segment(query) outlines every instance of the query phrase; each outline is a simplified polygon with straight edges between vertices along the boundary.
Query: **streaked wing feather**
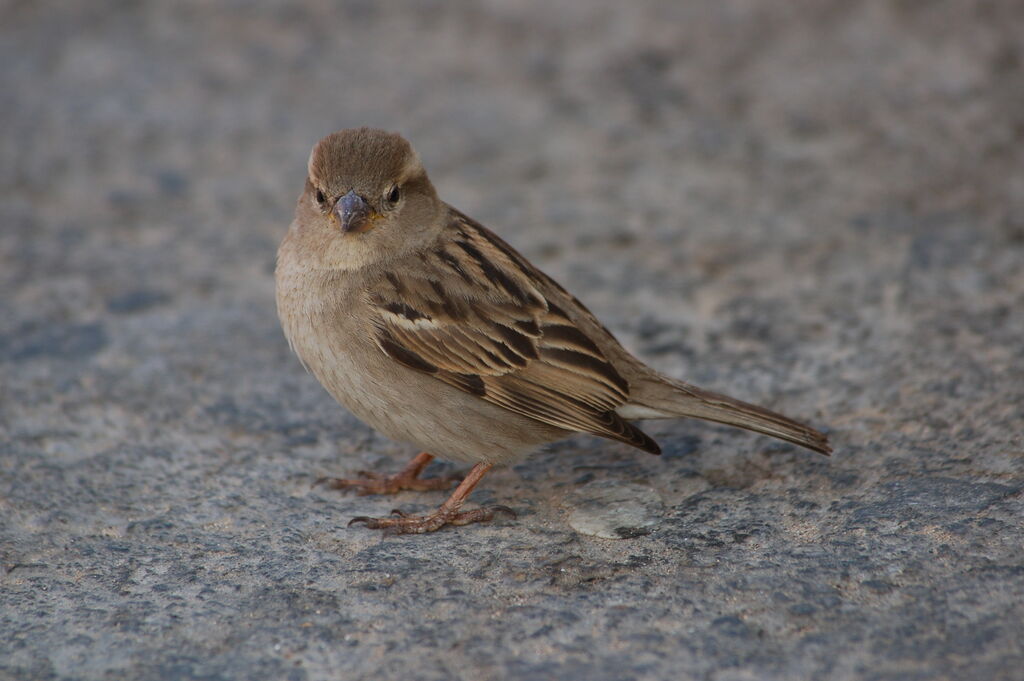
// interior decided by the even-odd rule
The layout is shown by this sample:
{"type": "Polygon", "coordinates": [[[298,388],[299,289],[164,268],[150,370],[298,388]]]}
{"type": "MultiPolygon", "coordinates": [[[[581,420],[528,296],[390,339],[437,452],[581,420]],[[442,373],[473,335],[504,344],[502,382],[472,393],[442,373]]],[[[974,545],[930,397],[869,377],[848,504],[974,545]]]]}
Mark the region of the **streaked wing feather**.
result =
{"type": "Polygon", "coordinates": [[[377,311],[374,332],[380,349],[393,359],[506,409],[566,430],[589,432],[621,441],[657,453],[656,443],[613,411],[628,400],[629,385],[593,342],[566,313],[543,296],[545,277],[496,236],[463,215],[453,212],[448,242],[427,253],[425,266],[386,273],[380,286],[366,293],[368,301],[377,311]]]}

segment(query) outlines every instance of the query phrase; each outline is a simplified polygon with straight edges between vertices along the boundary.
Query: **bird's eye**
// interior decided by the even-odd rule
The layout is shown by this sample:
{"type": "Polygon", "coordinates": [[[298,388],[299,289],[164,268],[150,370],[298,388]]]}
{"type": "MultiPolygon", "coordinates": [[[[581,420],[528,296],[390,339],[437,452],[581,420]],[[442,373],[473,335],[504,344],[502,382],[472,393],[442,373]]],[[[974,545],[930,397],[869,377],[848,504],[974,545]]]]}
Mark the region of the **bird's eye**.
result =
{"type": "Polygon", "coordinates": [[[325,202],[326,198],[322,190],[317,189],[315,195],[317,203],[322,204],[325,202]]]}
{"type": "Polygon", "coordinates": [[[398,185],[393,185],[388,191],[385,196],[386,202],[392,206],[396,205],[399,201],[401,197],[401,191],[398,185]]]}

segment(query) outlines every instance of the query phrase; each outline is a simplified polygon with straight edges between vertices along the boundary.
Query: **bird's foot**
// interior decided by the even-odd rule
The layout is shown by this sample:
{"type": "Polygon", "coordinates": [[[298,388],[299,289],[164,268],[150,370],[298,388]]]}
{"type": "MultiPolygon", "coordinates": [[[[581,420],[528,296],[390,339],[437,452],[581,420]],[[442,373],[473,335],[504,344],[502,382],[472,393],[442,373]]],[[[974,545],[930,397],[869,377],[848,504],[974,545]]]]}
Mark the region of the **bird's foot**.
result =
{"type": "Polygon", "coordinates": [[[388,476],[370,471],[358,471],[355,479],[323,477],[313,482],[314,486],[323,484],[332,489],[344,490],[355,489],[360,496],[394,494],[404,490],[425,491],[450,489],[453,483],[463,480],[462,476],[454,475],[422,479],[418,476],[434,457],[427,453],[421,453],[404,469],[398,474],[388,476]]]}
{"type": "Polygon", "coordinates": [[[465,511],[461,511],[456,508],[446,508],[447,504],[432,514],[424,516],[409,515],[399,510],[393,510],[391,516],[382,518],[364,517],[353,518],[347,525],[362,524],[369,529],[381,529],[387,534],[419,534],[435,531],[447,525],[457,526],[492,520],[496,512],[503,512],[515,519],[516,513],[507,506],[497,505],[465,511]]]}

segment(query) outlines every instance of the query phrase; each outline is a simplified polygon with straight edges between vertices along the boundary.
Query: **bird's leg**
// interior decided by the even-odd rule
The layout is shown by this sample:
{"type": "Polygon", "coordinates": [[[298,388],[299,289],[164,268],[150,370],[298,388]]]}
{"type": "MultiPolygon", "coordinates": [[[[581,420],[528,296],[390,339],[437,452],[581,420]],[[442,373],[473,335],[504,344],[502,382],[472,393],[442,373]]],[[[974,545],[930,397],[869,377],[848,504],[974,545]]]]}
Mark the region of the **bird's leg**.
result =
{"type": "Polygon", "coordinates": [[[394,494],[404,490],[426,491],[449,489],[454,481],[462,480],[460,476],[450,476],[422,479],[418,477],[426,466],[433,460],[434,456],[426,452],[421,452],[398,474],[387,476],[369,471],[358,471],[359,478],[353,479],[320,477],[313,485],[324,484],[333,489],[357,489],[359,495],[384,494],[394,494]]]}
{"type": "Polygon", "coordinates": [[[360,522],[370,529],[383,529],[387,533],[400,534],[413,533],[417,534],[435,531],[446,525],[463,525],[491,520],[496,512],[505,512],[515,518],[515,513],[508,507],[499,505],[464,511],[460,510],[466,499],[484,475],[492,468],[493,464],[477,463],[470,471],[451,495],[435,513],[424,516],[411,516],[397,510],[392,511],[392,516],[383,518],[360,517],[354,518],[349,522],[349,526],[360,522]]]}

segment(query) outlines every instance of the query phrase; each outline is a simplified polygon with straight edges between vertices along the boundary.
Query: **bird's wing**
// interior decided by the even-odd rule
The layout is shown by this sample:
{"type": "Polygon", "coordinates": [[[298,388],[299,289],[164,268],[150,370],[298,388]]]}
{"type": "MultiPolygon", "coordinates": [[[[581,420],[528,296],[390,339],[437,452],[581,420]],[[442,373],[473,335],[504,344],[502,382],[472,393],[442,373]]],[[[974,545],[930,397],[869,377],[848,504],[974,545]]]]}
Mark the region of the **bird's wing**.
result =
{"type": "Polygon", "coordinates": [[[657,454],[656,442],[617,415],[614,409],[628,401],[629,385],[598,347],[564,310],[543,294],[551,281],[487,229],[453,210],[448,237],[435,248],[426,252],[416,266],[385,273],[379,284],[365,294],[375,312],[372,332],[380,349],[392,359],[499,406],[559,428],[590,433],[618,440],[657,454]]]}

